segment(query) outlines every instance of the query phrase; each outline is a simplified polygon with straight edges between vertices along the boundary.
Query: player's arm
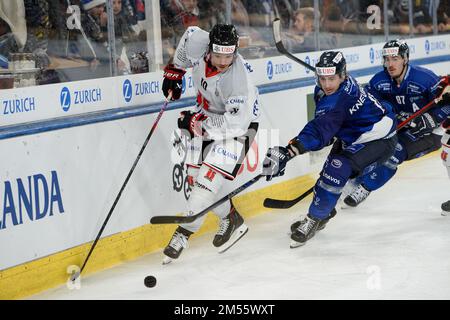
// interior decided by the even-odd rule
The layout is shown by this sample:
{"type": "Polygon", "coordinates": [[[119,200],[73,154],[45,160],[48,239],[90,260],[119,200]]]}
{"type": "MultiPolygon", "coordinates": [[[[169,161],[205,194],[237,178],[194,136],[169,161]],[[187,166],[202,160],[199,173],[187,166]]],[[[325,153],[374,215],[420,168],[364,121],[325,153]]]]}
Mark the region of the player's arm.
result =
{"type": "Polygon", "coordinates": [[[289,160],[298,155],[311,151],[320,150],[329,144],[338,132],[346,116],[346,112],[345,108],[337,106],[335,108],[307,123],[298,136],[292,139],[286,147],[277,146],[269,149],[263,164],[263,173],[268,181],[274,177],[284,175],[286,165],[289,160]]]}
{"type": "Polygon", "coordinates": [[[201,58],[206,53],[209,37],[207,32],[197,27],[189,27],[183,35],[178,45],[174,56],[164,69],[163,93],[166,98],[171,94],[171,100],[177,100],[181,97],[182,89],[182,80],[187,68],[192,67],[194,62],[201,58]]]}
{"type": "Polygon", "coordinates": [[[298,150],[295,150],[295,154],[301,154],[310,151],[315,151],[320,150],[329,145],[339,130],[345,118],[345,109],[337,106],[323,115],[316,118],[307,123],[297,137],[291,140],[290,144],[298,150]]]}
{"type": "Polygon", "coordinates": [[[209,40],[209,34],[205,31],[198,27],[194,26],[188,28],[183,35],[177,47],[175,54],[173,58],[173,63],[175,67],[184,69],[192,67],[195,61],[199,60],[207,51],[209,40]]]}

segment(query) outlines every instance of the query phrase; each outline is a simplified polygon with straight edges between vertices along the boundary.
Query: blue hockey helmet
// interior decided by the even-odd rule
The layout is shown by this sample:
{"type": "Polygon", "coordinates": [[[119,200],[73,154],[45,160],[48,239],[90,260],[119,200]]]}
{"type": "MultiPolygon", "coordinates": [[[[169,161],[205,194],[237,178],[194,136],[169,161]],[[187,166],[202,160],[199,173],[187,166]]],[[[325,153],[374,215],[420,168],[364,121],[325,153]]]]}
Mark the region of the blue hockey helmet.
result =
{"type": "Polygon", "coordinates": [[[408,61],[409,61],[409,48],[407,44],[404,40],[396,39],[397,40],[392,40],[387,42],[383,47],[382,53],[383,57],[383,61],[386,56],[400,56],[404,59],[408,61]]]}

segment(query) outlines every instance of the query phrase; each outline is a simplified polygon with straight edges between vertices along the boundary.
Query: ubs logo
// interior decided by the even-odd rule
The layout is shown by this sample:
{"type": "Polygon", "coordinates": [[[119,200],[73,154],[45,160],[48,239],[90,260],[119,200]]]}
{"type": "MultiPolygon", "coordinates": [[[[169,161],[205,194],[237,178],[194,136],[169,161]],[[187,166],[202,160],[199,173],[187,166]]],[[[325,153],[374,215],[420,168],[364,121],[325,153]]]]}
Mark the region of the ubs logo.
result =
{"type": "Polygon", "coordinates": [[[71,97],[70,90],[66,87],[64,87],[61,92],[60,97],[60,104],[64,112],[68,112],[71,106],[71,97]]]}
{"type": "Polygon", "coordinates": [[[126,102],[129,103],[132,99],[133,92],[132,88],[132,84],[131,83],[128,79],[124,81],[123,86],[123,95],[126,102]]]}
{"type": "Polygon", "coordinates": [[[273,79],[274,71],[273,65],[272,61],[268,61],[267,66],[267,76],[269,80],[272,80],[273,79]]]}

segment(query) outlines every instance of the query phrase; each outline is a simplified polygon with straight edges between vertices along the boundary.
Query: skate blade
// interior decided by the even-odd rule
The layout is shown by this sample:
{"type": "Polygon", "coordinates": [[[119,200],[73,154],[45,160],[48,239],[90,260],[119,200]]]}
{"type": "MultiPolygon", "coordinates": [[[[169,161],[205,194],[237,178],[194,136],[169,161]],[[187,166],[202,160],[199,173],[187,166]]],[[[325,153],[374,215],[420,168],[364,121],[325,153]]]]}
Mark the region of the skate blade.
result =
{"type": "Polygon", "coordinates": [[[228,241],[220,247],[219,246],[218,253],[223,253],[233,246],[236,242],[237,242],[247,233],[249,228],[244,224],[242,224],[239,228],[235,230],[235,231],[228,241]]]}
{"type": "Polygon", "coordinates": [[[450,213],[450,212],[446,211],[442,211],[441,214],[441,216],[448,216],[450,213]]]}
{"type": "Polygon", "coordinates": [[[165,256],[162,262],[162,265],[166,265],[169,264],[174,260],[171,258],[166,256],[166,258],[165,256]]]}
{"type": "Polygon", "coordinates": [[[291,240],[290,247],[292,249],[293,249],[303,246],[305,243],[298,242],[293,240],[291,240]]]}

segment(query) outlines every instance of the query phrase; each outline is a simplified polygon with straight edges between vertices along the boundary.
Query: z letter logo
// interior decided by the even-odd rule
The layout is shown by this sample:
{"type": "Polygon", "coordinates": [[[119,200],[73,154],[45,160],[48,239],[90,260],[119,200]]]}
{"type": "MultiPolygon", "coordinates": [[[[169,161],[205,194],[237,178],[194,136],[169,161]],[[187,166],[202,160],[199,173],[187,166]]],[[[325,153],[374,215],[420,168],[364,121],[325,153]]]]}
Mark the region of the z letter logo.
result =
{"type": "Polygon", "coordinates": [[[64,87],[61,92],[60,97],[60,103],[62,108],[64,112],[68,112],[71,106],[71,97],[70,90],[66,87],[64,87]]]}

